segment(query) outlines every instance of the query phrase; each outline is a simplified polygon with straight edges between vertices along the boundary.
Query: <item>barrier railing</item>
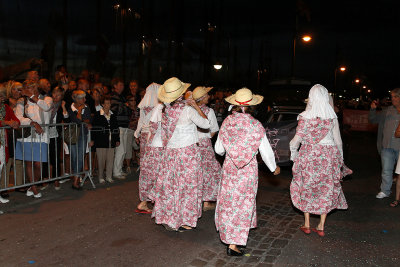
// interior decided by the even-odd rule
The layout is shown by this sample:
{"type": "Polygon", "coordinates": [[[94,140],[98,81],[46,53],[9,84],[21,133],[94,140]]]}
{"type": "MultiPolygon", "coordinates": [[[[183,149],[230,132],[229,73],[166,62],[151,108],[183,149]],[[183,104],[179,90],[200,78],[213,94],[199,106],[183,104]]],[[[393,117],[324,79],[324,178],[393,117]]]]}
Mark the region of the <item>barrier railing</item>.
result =
{"type": "Polygon", "coordinates": [[[0,192],[15,189],[22,188],[64,179],[74,176],[82,178],[80,185],[83,186],[86,180],[89,179],[93,188],[97,188],[93,182],[91,153],[88,145],[91,141],[91,132],[85,123],[79,124],[73,123],[41,124],[43,131],[42,135],[37,133],[34,126],[22,126],[16,130],[9,127],[0,127],[0,165],[1,171],[0,192]],[[9,150],[13,149],[13,157],[9,158],[7,165],[6,163],[6,145],[9,150]],[[85,171],[85,157],[88,157],[88,169],[85,171]],[[70,165],[67,173],[66,171],[66,164],[70,165]],[[10,176],[11,164],[13,169],[11,178],[10,176]],[[31,174],[32,178],[27,175],[27,170],[31,174]],[[44,154],[47,149],[47,161],[44,154]],[[64,160],[69,153],[68,161],[64,160]]]}

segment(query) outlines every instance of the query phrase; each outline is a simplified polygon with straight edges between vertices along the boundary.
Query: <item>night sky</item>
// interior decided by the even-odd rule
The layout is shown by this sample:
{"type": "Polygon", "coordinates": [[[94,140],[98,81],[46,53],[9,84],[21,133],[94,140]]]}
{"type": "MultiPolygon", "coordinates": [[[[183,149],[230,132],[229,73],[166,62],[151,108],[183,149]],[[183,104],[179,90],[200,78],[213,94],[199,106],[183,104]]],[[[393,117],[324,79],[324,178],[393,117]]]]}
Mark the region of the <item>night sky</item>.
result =
{"type": "MultiPolygon", "coordinates": [[[[214,83],[224,86],[265,86],[270,80],[288,78],[291,74],[292,45],[295,28],[296,11],[298,15],[298,35],[308,33],[314,38],[307,45],[298,40],[296,48],[296,61],[294,77],[312,82],[324,84],[328,89],[333,87],[335,66],[346,65],[347,71],[338,76],[338,86],[345,88],[352,86],[352,79],[358,78],[376,93],[382,93],[399,86],[400,60],[400,15],[399,1],[385,0],[372,2],[343,0],[333,1],[308,0],[268,1],[207,0],[203,1],[163,0],[148,0],[136,1],[128,0],[125,6],[140,15],[140,19],[134,19],[132,14],[125,22],[127,37],[127,78],[138,78],[144,83],[155,81],[161,83],[170,76],[177,76],[184,80],[196,83],[214,83]],[[211,66],[218,59],[224,66],[220,73],[215,73],[211,66]],[[262,83],[257,83],[257,70],[262,71],[262,83]],[[144,50],[140,50],[141,40],[145,40],[144,50]],[[139,51],[144,51],[144,57],[138,57],[139,51]]],[[[62,62],[63,1],[0,0],[0,65],[12,64],[30,57],[39,57],[44,44],[54,42],[54,67],[62,62]]],[[[122,41],[121,18],[115,6],[123,1],[69,0],[67,12],[68,52],[68,71],[78,73],[85,67],[88,59],[96,48],[97,33],[103,34],[110,45],[106,59],[107,67],[104,76],[121,76],[122,41]]]]}

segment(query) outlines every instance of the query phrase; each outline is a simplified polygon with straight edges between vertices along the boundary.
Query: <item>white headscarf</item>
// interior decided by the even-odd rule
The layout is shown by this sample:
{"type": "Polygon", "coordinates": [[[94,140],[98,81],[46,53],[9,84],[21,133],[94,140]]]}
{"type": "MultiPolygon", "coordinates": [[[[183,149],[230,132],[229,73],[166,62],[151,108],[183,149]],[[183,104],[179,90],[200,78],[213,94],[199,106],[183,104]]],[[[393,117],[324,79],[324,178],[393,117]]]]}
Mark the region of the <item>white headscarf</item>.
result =
{"type": "Polygon", "coordinates": [[[146,92],[143,98],[137,107],[141,109],[145,107],[154,107],[158,104],[158,100],[157,93],[158,95],[158,90],[161,85],[156,83],[152,83],[146,88],[146,92]]]}
{"type": "Polygon", "coordinates": [[[328,90],[324,86],[317,84],[310,89],[309,94],[307,105],[305,111],[300,114],[303,118],[310,119],[316,118],[318,117],[322,119],[332,119],[337,118],[336,114],[333,109],[329,102],[330,102],[328,90]]]}

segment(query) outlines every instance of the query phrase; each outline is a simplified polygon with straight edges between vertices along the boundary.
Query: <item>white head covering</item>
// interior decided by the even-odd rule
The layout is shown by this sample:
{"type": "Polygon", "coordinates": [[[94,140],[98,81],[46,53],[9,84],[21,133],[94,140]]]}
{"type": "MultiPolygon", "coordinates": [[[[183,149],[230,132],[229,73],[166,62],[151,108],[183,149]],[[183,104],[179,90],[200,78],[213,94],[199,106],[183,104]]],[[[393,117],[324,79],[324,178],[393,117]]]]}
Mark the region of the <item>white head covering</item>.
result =
{"type": "Polygon", "coordinates": [[[312,119],[318,117],[322,119],[332,119],[337,118],[336,114],[333,109],[329,102],[330,102],[328,90],[324,86],[317,84],[310,89],[309,94],[307,105],[305,111],[298,115],[308,119],[312,119]]]}
{"type": "Polygon", "coordinates": [[[137,107],[141,109],[145,107],[155,107],[158,103],[158,99],[157,94],[158,96],[158,90],[161,85],[156,83],[152,83],[146,88],[146,92],[143,98],[137,107]]]}

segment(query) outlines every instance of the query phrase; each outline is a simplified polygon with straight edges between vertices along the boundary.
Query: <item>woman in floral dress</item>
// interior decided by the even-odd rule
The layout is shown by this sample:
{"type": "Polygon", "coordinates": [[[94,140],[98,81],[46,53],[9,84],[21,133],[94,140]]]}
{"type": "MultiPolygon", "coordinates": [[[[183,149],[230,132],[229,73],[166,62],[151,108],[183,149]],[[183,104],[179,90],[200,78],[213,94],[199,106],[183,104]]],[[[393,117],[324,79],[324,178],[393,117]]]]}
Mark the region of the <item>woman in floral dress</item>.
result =
{"type": "Polygon", "coordinates": [[[255,228],[257,223],[256,212],[256,197],[258,186],[258,166],[256,155],[259,150],[263,160],[271,171],[276,175],[280,173],[280,168],[276,166],[274,154],[266,136],[265,131],[261,123],[249,114],[250,110],[249,107],[262,103],[263,97],[258,95],[253,95],[251,91],[247,88],[243,88],[238,90],[235,94],[226,98],[226,101],[235,106],[232,115],[228,116],[222,124],[215,146],[216,153],[223,155],[226,151],[226,157],[223,165],[222,174],[217,201],[215,217],[216,228],[220,235],[221,241],[228,245],[226,253],[230,256],[242,256],[243,252],[237,248],[238,245],[242,246],[246,245],[250,228],[255,228]]]}
{"type": "Polygon", "coordinates": [[[154,189],[154,206],[152,216],[157,224],[162,224],[168,230],[178,231],[182,232],[196,227],[198,218],[201,217],[202,181],[200,174],[200,156],[197,144],[198,140],[197,127],[205,129],[209,128],[210,124],[205,115],[197,105],[193,99],[183,101],[183,96],[190,84],[183,83],[178,79],[174,77],[169,79],[159,88],[158,95],[159,100],[165,104],[165,108],[162,112],[161,119],[161,134],[164,150],[161,170],[154,189]]]}
{"type": "Polygon", "coordinates": [[[146,89],[145,95],[138,106],[140,109],[140,116],[137,129],[134,134],[135,138],[140,138],[140,160],[139,187],[139,195],[140,201],[135,212],[145,214],[151,214],[152,210],[148,207],[147,202],[150,201],[149,194],[155,183],[156,178],[158,174],[154,172],[157,169],[155,163],[159,161],[162,151],[162,146],[155,145],[151,145],[153,140],[150,140],[150,136],[151,124],[150,120],[152,111],[158,104],[158,100],[157,95],[160,85],[152,82],[146,89]]]}
{"type": "Polygon", "coordinates": [[[290,186],[290,190],[292,202],[295,207],[304,212],[305,222],[300,228],[305,234],[310,234],[312,230],[320,236],[324,236],[324,226],[327,214],[334,209],[347,209],[347,204],[341,186],[340,181],[343,176],[343,158],[342,143],[339,130],[339,125],[336,114],[329,102],[329,95],[327,89],[321,85],[317,84],[310,89],[308,103],[305,111],[300,114],[298,118],[298,124],[295,137],[290,141],[291,160],[294,161],[293,170],[293,179],[290,186]],[[317,227],[312,229],[310,227],[310,213],[320,215],[320,221],[317,227]],[[298,150],[301,143],[300,151],[298,150]]]}
{"type": "Polygon", "coordinates": [[[204,201],[203,210],[204,211],[215,209],[215,202],[217,199],[219,182],[220,182],[222,175],[221,165],[216,159],[214,150],[211,141],[211,139],[219,129],[217,120],[213,109],[209,108],[207,105],[209,98],[208,92],[213,88],[211,87],[204,87],[196,87],[193,91],[192,97],[196,101],[200,108],[207,117],[210,123],[210,129],[204,130],[198,127],[199,142],[198,144],[200,152],[202,165],[201,163],[203,186],[203,194],[202,201],[204,201]]]}

